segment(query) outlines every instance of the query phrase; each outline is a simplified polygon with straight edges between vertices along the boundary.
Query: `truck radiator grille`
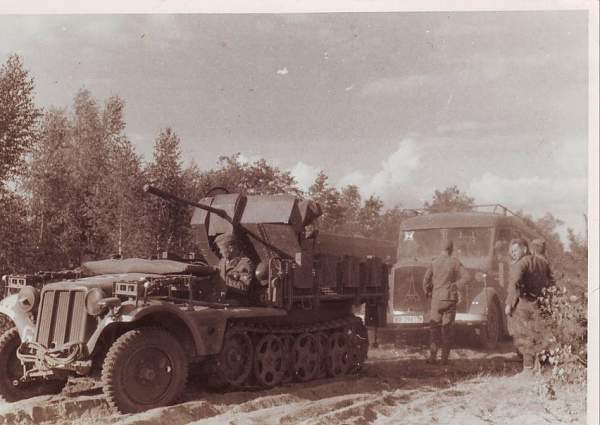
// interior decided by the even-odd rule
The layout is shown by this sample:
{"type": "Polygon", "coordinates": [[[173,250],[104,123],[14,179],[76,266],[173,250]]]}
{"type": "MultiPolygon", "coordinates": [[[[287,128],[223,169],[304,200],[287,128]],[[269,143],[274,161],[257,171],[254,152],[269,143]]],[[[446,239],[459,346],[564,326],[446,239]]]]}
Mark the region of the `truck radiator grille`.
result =
{"type": "Polygon", "coordinates": [[[54,291],[45,291],[40,306],[37,323],[36,341],[44,346],[48,348],[61,348],[64,344],[72,342],[80,342],[84,340],[85,336],[87,320],[87,313],[85,307],[85,292],[81,291],[58,290],[54,291]]]}

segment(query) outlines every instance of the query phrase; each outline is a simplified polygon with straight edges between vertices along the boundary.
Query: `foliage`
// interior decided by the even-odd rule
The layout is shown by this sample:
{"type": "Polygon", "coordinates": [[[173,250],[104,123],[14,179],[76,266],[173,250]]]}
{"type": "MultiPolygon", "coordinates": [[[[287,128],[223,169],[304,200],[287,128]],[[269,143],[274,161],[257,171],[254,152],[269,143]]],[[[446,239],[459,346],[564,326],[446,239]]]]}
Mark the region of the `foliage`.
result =
{"type": "Polygon", "coordinates": [[[35,106],[33,101],[34,93],[34,84],[28,73],[23,67],[22,61],[18,55],[11,55],[5,64],[0,67],[0,187],[4,186],[7,179],[18,173],[19,169],[22,165],[23,157],[35,140],[36,133],[35,128],[40,112],[35,106]]]}
{"type": "Polygon", "coordinates": [[[428,213],[451,212],[468,211],[474,206],[474,199],[470,197],[463,192],[455,185],[446,188],[444,191],[435,190],[431,202],[424,202],[424,208],[428,213]]]}
{"type": "Polygon", "coordinates": [[[240,152],[230,156],[221,156],[218,161],[218,168],[201,172],[193,165],[196,174],[195,185],[198,197],[204,197],[209,190],[218,187],[223,188],[230,192],[242,193],[248,195],[286,193],[299,196],[300,191],[289,171],[283,171],[277,167],[268,163],[265,159],[259,159],[253,162],[242,162],[240,152]]]}
{"type": "Polygon", "coordinates": [[[567,290],[566,286],[560,287],[555,286],[547,289],[544,295],[540,300],[541,309],[547,324],[545,331],[547,342],[547,346],[540,351],[539,358],[542,364],[550,367],[552,372],[548,378],[549,384],[558,383],[585,383],[587,368],[587,291],[583,290],[576,294],[567,290]]]}
{"type": "MultiPolygon", "coordinates": [[[[146,201],[147,215],[146,229],[152,254],[158,254],[162,251],[183,250],[189,241],[189,212],[180,206],[153,196],[148,196],[146,201]]],[[[185,182],[183,178],[183,166],[181,156],[181,140],[171,128],[165,128],[157,137],[154,147],[154,161],[146,168],[146,175],[151,184],[177,196],[185,197],[185,182]]]]}

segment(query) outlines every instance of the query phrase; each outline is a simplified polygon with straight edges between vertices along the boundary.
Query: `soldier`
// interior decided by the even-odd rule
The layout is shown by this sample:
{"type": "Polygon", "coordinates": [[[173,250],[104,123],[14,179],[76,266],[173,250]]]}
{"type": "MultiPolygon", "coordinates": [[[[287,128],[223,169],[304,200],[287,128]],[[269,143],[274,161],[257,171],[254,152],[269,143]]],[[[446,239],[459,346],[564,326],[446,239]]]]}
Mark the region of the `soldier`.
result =
{"type": "Polygon", "coordinates": [[[467,282],[469,277],[460,261],[452,256],[453,250],[453,243],[451,239],[443,243],[441,255],[435,258],[426,272],[423,282],[423,289],[427,297],[431,297],[430,318],[430,356],[427,363],[436,364],[438,348],[442,347],[441,364],[447,364],[453,336],[453,330],[456,312],[456,306],[459,296],[459,291],[467,282]]]}
{"type": "Polygon", "coordinates": [[[523,370],[527,372],[533,370],[537,353],[541,351],[544,341],[544,321],[538,303],[538,298],[543,296],[544,289],[555,284],[553,276],[548,262],[543,255],[545,251],[545,243],[539,239],[532,242],[532,255],[528,254],[528,246],[526,241],[522,239],[516,239],[511,242],[510,251],[513,259],[508,285],[505,312],[508,317],[508,330],[513,337],[514,343],[523,360],[523,370]]]}
{"type": "Polygon", "coordinates": [[[221,259],[218,266],[219,275],[224,285],[228,295],[230,294],[247,296],[249,292],[255,266],[252,261],[248,257],[244,255],[239,246],[239,242],[235,236],[231,233],[224,233],[215,238],[215,243],[218,247],[221,254],[221,259]]]}

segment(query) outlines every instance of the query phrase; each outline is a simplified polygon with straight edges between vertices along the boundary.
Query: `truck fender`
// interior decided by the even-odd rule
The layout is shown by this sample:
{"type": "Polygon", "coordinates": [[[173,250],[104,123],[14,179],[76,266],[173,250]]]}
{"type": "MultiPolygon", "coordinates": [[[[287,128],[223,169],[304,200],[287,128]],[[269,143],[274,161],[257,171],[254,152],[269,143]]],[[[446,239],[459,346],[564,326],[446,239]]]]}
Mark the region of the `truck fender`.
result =
{"type": "Polygon", "coordinates": [[[500,299],[496,291],[492,288],[488,287],[483,289],[480,293],[475,296],[471,303],[469,307],[469,313],[478,314],[487,314],[487,310],[488,306],[500,299]]]}
{"type": "Polygon", "coordinates": [[[0,313],[8,317],[15,325],[22,341],[33,341],[35,337],[35,325],[30,314],[24,312],[18,305],[18,294],[13,294],[0,301],[0,313]]]}

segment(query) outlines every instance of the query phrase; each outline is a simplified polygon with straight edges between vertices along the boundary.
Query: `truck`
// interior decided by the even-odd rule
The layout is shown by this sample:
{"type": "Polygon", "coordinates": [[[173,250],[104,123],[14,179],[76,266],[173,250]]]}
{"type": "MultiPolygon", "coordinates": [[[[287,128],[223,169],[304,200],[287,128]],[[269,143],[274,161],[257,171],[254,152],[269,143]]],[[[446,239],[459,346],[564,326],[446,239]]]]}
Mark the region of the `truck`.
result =
{"type": "Polygon", "coordinates": [[[532,239],[540,236],[538,231],[530,226],[520,217],[501,204],[475,206],[470,211],[418,214],[405,220],[401,224],[396,262],[391,270],[389,287],[390,291],[387,319],[390,328],[404,330],[422,330],[428,326],[429,301],[426,297],[422,285],[424,275],[433,258],[439,255],[443,241],[452,240],[454,244],[454,254],[462,263],[470,276],[470,282],[460,292],[457,306],[456,323],[459,329],[466,330],[485,348],[493,349],[507,332],[506,319],[504,308],[510,261],[508,255],[510,239],[519,238],[532,239]]]}
{"type": "Polygon", "coordinates": [[[366,326],[384,326],[386,318],[389,270],[396,252],[393,244],[366,239],[320,234],[309,229],[321,213],[318,204],[289,195],[247,195],[236,193],[218,193],[196,202],[186,200],[146,185],[146,192],[193,209],[191,227],[200,260],[146,259],[138,258],[101,260],[83,263],[76,276],[61,276],[40,286],[37,278],[29,276],[7,277],[7,281],[21,286],[0,302],[0,313],[9,318],[13,326],[0,336],[0,397],[10,402],[40,394],[60,391],[68,380],[81,376],[98,378],[110,407],[122,413],[136,412],[177,402],[188,380],[198,379],[188,372],[198,366],[220,385],[232,388],[270,388],[284,382],[339,376],[359,370],[365,362],[369,345],[366,326]],[[225,285],[222,274],[224,259],[216,244],[219,236],[236,234],[248,264],[253,264],[248,293],[242,296],[225,285]],[[364,321],[353,314],[353,306],[364,305],[364,321]]]}

